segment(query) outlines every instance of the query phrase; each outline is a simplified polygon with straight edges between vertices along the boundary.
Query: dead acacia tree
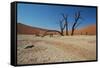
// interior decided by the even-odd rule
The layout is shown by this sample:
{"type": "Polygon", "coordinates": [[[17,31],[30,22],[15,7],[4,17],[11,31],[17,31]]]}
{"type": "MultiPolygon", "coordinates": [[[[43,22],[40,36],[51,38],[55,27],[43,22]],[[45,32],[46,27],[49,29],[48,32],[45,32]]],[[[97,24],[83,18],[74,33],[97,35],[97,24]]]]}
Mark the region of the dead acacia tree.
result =
{"type": "Polygon", "coordinates": [[[50,37],[53,37],[54,32],[55,32],[61,35],[61,32],[56,30],[48,30],[46,31],[45,31],[42,37],[47,36],[45,35],[50,35],[50,37]]]}
{"type": "Polygon", "coordinates": [[[65,26],[66,26],[63,22],[63,20],[60,20],[59,24],[60,22],[60,30],[61,30],[60,34],[63,36],[65,35],[63,34],[65,26]]]}
{"type": "Polygon", "coordinates": [[[64,19],[64,26],[63,30],[64,29],[66,25],[66,35],[68,35],[68,21],[67,21],[68,19],[68,15],[62,14],[62,15],[64,19]]]}
{"type": "Polygon", "coordinates": [[[75,13],[74,18],[75,20],[72,26],[72,30],[71,35],[73,35],[75,30],[81,23],[78,23],[79,19],[81,19],[81,15],[79,10],[78,12],[75,13]]]}

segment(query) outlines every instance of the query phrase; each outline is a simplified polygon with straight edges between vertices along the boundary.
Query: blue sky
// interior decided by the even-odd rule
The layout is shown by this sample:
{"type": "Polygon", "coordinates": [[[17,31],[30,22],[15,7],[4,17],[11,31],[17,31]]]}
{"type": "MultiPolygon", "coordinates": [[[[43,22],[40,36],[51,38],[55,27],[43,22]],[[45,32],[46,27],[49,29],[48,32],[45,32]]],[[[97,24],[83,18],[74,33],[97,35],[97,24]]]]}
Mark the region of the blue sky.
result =
{"type": "Polygon", "coordinates": [[[96,8],[86,7],[82,7],[66,6],[60,6],[56,5],[58,6],[52,5],[44,5],[30,4],[18,3],[17,8],[17,19],[18,23],[21,23],[36,27],[44,28],[47,29],[60,30],[59,24],[59,20],[63,18],[61,14],[63,13],[68,15],[68,20],[69,30],[70,30],[74,21],[74,20],[73,16],[75,12],[80,11],[81,11],[81,17],[84,19],[78,21],[81,22],[81,23],[78,28],[79,28],[90,25],[91,24],[96,24],[96,8]]]}

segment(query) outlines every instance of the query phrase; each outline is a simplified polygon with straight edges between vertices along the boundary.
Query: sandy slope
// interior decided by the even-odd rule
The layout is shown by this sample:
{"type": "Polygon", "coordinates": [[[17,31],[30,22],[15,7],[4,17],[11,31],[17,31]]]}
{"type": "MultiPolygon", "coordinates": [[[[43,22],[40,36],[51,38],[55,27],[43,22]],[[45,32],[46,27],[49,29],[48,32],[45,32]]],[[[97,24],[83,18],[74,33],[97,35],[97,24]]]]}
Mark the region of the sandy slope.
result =
{"type": "Polygon", "coordinates": [[[36,37],[32,35],[18,35],[18,46],[17,50],[18,50],[17,52],[18,56],[17,54],[18,59],[16,60],[18,60],[18,64],[29,64],[44,63],[59,62],[63,62],[78,61],[92,60],[96,60],[96,37],[94,36],[68,36],[60,37],[62,36],[48,37],[49,36],[43,37],[36,37]],[[34,47],[26,49],[23,49],[27,46],[29,46],[30,45],[34,45],[34,47]]]}
{"type": "MultiPolygon", "coordinates": [[[[96,25],[94,24],[90,25],[89,25],[85,27],[78,29],[77,28],[74,32],[74,35],[87,35],[85,34],[90,35],[96,35],[96,25]]],[[[69,31],[69,34],[71,34],[71,31],[69,31]]]]}

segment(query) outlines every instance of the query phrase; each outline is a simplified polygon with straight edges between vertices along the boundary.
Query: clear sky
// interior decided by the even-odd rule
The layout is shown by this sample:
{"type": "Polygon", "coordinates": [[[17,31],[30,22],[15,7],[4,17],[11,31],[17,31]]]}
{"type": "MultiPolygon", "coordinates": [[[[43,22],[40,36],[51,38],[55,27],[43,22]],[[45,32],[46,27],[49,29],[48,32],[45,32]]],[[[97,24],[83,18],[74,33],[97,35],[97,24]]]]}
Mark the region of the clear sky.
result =
{"type": "Polygon", "coordinates": [[[79,27],[77,28],[79,28],[92,24],[96,24],[96,8],[86,7],[82,7],[66,6],[60,6],[56,5],[58,6],[52,5],[44,5],[30,4],[18,3],[17,8],[17,19],[18,23],[21,23],[36,27],[44,28],[49,29],[58,30],[60,29],[59,24],[59,20],[63,18],[61,14],[63,13],[68,15],[68,20],[69,30],[70,30],[74,21],[74,17],[73,16],[75,12],[80,11],[81,11],[81,16],[83,19],[78,21],[81,23],[79,27]]]}

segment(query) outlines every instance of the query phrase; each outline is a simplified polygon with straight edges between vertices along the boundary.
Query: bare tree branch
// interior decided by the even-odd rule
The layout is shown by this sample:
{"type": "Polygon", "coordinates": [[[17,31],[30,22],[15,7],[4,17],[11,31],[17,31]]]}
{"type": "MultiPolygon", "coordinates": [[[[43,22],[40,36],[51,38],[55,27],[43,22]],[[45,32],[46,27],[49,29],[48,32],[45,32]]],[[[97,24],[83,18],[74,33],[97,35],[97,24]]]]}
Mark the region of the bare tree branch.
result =
{"type": "Polygon", "coordinates": [[[63,31],[65,27],[63,25],[63,20],[61,20],[59,21],[60,25],[61,34],[63,37],[63,31]]]}
{"type": "Polygon", "coordinates": [[[79,23],[75,26],[74,30],[75,29],[82,23],[79,23]]]}
{"type": "Polygon", "coordinates": [[[66,35],[68,35],[68,24],[67,19],[68,21],[68,15],[66,14],[67,15],[63,14],[62,15],[64,19],[64,29],[66,26],[66,35]]]}
{"type": "Polygon", "coordinates": [[[74,16],[75,20],[72,26],[72,31],[71,35],[72,35],[74,34],[74,30],[82,23],[78,23],[79,19],[81,19],[82,18],[79,10],[78,12],[76,12],[74,16]]]}

